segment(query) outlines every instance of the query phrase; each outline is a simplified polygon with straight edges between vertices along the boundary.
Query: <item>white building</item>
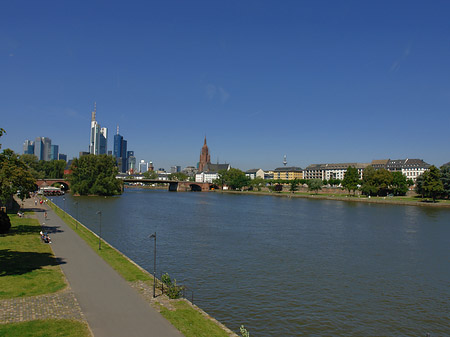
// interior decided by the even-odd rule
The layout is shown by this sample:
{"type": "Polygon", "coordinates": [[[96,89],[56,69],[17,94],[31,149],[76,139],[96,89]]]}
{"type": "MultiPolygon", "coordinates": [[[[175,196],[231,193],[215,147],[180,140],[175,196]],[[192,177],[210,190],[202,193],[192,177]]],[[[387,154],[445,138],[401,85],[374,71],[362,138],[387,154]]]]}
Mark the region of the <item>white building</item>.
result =
{"type": "Polygon", "coordinates": [[[218,172],[200,172],[195,175],[195,182],[211,183],[215,180],[219,178],[219,176],[218,172]]]}
{"type": "Polygon", "coordinates": [[[89,153],[97,155],[100,154],[107,154],[107,136],[108,132],[107,128],[101,128],[99,123],[96,120],[96,103],[94,103],[94,111],[92,111],[91,122],[90,142],[89,149],[89,153]]]}
{"type": "Polygon", "coordinates": [[[362,179],[363,171],[370,164],[360,163],[340,163],[336,164],[313,164],[308,166],[304,171],[304,179],[319,179],[323,180],[338,179],[343,180],[348,167],[352,167],[357,168],[359,175],[360,179],[362,179]]]}
{"type": "Polygon", "coordinates": [[[259,178],[264,179],[265,177],[265,172],[261,169],[251,169],[247,171],[246,170],[245,175],[248,177],[252,180],[258,177],[259,178]]]}
{"type": "Polygon", "coordinates": [[[144,173],[148,171],[148,163],[143,160],[141,160],[139,164],[139,171],[140,173],[144,173]]]}

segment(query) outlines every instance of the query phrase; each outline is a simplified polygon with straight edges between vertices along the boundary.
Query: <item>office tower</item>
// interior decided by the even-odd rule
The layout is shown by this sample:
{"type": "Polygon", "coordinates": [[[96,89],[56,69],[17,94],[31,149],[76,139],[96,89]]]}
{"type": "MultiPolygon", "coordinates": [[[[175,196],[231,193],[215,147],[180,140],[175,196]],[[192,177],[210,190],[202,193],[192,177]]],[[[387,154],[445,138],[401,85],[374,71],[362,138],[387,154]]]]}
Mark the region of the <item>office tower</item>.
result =
{"type": "Polygon", "coordinates": [[[97,155],[100,154],[107,154],[107,128],[101,128],[99,123],[96,120],[96,103],[94,103],[94,111],[92,111],[91,120],[90,144],[89,149],[89,153],[97,155]]]}
{"type": "Polygon", "coordinates": [[[139,164],[139,171],[140,173],[144,173],[148,171],[148,163],[143,160],[141,160],[139,164]]]}
{"type": "Polygon", "coordinates": [[[46,137],[38,137],[35,139],[34,148],[34,153],[38,159],[39,160],[49,161],[50,160],[51,152],[51,139],[46,137]]]}
{"type": "Polygon", "coordinates": [[[34,141],[28,140],[26,140],[23,145],[23,154],[34,154],[34,141]]]}
{"type": "Polygon", "coordinates": [[[59,153],[58,158],[58,160],[63,160],[67,162],[67,155],[65,154],[59,153]]]}
{"type": "Polygon", "coordinates": [[[117,162],[119,172],[126,172],[126,171],[128,167],[127,162],[127,141],[122,138],[124,137],[119,134],[119,126],[117,126],[117,132],[115,136],[114,137],[114,152],[113,152],[117,162]]]}
{"type": "Polygon", "coordinates": [[[59,146],[57,145],[51,145],[50,158],[50,160],[58,160],[59,150],[59,146]]]}
{"type": "Polygon", "coordinates": [[[134,151],[127,151],[127,171],[132,172],[136,171],[136,158],[134,155],[134,151]]]}

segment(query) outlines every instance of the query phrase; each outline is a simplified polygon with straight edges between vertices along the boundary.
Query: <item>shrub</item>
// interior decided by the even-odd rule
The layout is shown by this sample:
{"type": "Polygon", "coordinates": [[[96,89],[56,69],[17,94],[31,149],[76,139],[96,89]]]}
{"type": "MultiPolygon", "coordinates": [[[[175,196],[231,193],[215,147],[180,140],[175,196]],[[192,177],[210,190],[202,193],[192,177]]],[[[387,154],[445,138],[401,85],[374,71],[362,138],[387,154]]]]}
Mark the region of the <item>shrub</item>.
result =
{"type": "Polygon", "coordinates": [[[11,227],[11,222],[6,212],[0,211],[0,234],[4,234],[8,233],[11,227]]]}

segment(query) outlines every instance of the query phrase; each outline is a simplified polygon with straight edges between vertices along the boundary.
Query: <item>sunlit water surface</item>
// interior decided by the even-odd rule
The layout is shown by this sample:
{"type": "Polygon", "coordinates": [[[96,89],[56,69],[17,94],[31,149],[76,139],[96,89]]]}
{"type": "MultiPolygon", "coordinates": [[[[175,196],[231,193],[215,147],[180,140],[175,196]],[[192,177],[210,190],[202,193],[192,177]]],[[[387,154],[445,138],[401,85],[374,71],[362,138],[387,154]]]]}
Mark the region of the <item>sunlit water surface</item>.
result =
{"type": "Polygon", "coordinates": [[[209,193],[174,193],[153,190],[127,189],[121,197],[73,197],[69,195],[52,199],[93,231],[98,232],[99,216],[95,213],[102,210],[102,236],[118,249],[149,271],[153,272],[153,240],[147,237],[157,231],[157,274],[167,272],[178,281],[194,289],[194,302],[237,333],[241,324],[245,325],[254,336],[425,336],[428,332],[433,336],[450,336],[450,210],[421,207],[378,205],[348,202],[209,193]]]}

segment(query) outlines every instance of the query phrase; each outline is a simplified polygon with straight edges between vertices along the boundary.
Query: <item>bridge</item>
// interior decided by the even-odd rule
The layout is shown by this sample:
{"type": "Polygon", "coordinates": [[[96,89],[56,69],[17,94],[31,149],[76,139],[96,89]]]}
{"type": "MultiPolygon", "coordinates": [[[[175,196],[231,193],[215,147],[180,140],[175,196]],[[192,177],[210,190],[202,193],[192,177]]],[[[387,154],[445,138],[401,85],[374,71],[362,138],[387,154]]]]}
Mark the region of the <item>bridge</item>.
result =
{"type": "Polygon", "coordinates": [[[61,184],[63,190],[69,190],[70,188],[70,183],[69,181],[62,178],[60,179],[37,179],[35,183],[38,188],[47,186],[51,186],[57,183],[61,184]]]}
{"type": "Polygon", "coordinates": [[[218,187],[213,184],[209,183],[194,182],[186,181],[166,180],[150,179],[130,179],[124,178],[126,179],[120,179],[125,183],[132,183],[161,184],[161,183],[165,184],[169,184],[169,191],[177,192],[186,192],[193,191],[206,192],[218,187]]]}

